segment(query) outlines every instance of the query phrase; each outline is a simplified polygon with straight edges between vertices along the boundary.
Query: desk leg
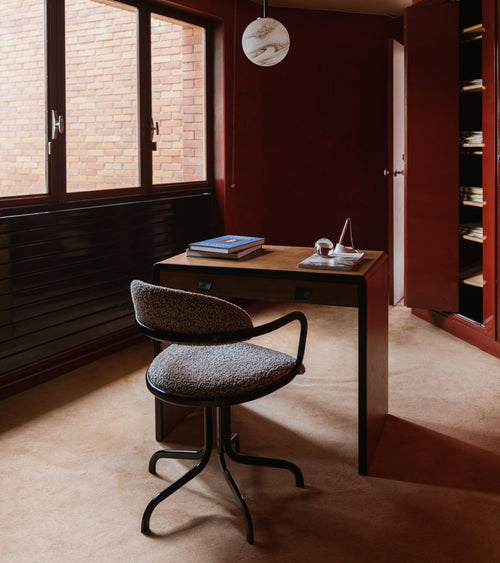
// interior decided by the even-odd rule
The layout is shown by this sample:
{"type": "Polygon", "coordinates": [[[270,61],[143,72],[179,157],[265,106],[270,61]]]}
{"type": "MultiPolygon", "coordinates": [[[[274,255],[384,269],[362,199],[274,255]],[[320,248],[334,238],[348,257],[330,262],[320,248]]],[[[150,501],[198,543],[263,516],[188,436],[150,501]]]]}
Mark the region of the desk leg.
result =
{"type": "Polygon", "coordinates": [[[194,407],[189,407],[177,405],[170,403],[166,403],[155,397],[155,437],[157,441],[164,441],[173,429],[178,425],[192,412],[196,410],[194,407]]]}
{"type": "Polygon", "coordinates": [[[359,352],[358,359],[359,435],[358,467],[359,473],[363,475],[367,474],[370,462],[378,443],[388,411],[388,270],[387,257],[384,257],[365,279],[363,284],[359,288],[358,326],[359,352]]]}

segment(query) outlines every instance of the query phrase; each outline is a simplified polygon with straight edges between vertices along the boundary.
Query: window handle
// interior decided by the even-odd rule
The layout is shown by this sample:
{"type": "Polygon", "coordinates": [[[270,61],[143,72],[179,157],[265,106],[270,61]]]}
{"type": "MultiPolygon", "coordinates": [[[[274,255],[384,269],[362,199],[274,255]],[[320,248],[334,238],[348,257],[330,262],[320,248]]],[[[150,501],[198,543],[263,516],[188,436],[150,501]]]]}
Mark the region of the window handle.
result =
{"type": "Polygon", "coordinates": [[[151,118],[151,140],[153,140],[154,134],[159,135],[159,123],[153,121],[153,118],[151,118]]]}
{"type": "Polygon", "coordinates": [[[52,116],[51,123],[51,140],[55,140],[59,134],[64,134],[64,116],[59,116],[56,110],[52,110],[51,115],[52,116]]]}

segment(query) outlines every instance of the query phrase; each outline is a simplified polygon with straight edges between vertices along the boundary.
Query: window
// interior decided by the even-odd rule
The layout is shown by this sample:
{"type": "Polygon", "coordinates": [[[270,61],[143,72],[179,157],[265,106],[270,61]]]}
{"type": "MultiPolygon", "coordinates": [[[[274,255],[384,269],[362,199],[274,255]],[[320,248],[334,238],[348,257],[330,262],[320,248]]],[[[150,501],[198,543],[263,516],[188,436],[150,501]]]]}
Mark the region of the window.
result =
{"type": "Polygon", "coordinates": [[[117,2],[103,2],[91,0],[65,0],[65,69],[66,101],[66,183],[68,192],[133,187],[139,185],[137,55],[137,9],[117,2]]]}
{"type": "Polygon", "coordinates": [[[0,121],[0,137],[2,141],[0,152],[0,195],[6,197],[34,195],[47,193],[45,178],[45,162],[46,158],[45,137],[45,108],[44,19],[44,0],[24,0],[20,2],[0,2],[0,101],[2,106],[0,121]]]}
{"type": "Polygon", "coordinates": [[[158,138],[157,149],[153,154],[153,184],[173,182],[206,180],[205,149],[205,133],[204,60],[204,28],[169,19],[158,14],[151,14],[152,110],[155,129],[158,138]]]}
{"type": "Polygon", "coordinates": [[[152,3],[145,7],[137,0],[17,0],[0,3],[0,99],[3,107],[0,129],[3,141],[0,151],[0,206],[64,203],[113,197],[125,198],[179,190],[207,190],[211,167],[207,156],[210,152],[207,94],[211,88],[207,62],[211,37],[209,24],[152,3]]]}

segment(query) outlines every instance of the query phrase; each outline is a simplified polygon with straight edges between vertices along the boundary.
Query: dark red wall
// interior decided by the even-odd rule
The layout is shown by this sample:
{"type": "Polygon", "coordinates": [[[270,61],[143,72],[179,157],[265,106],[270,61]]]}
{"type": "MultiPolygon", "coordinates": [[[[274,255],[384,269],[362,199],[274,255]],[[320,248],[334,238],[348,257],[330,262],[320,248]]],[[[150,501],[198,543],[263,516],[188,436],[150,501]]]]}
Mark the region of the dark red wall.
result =
{"type": "Polygon", "coordinates": [[[388,40],[402,35],[402,20],[387,17],[319,11],[268,8],[268,16],[276,18],[286,26],[291,36],[291,50],[283,62],[273,67],[261,68],[247,60],[241,49],[241,36],[246,25],[262,13],[261,6],[247,0],[238,0],[233,13],[230,0],[219,3],[207,0],[181,0],[187,5],[205,10],[224,21],[220,31],[224,43],[225,125],[218,139],[218,149],[224,148],[224,163],[219,168],[217,193],[225,224],[220,229],[232,234],[264,235],[270,243],[312,245],[321,235],[337,239],[347,216],[352,218],[355,245],[360,248],[388,249],[388,186],[382,170],[387,167],[388,79],[388,40]]]}
{"type": "MultiPolygon", "coordinates": [[[[383,17],[300,10],[270,9],[268,13],[286,25],[291,37],[291,47],[287,58],[275,67],[261,68],[249,63],[239,49],[236,58],[235,188],[228,190],[226,206],[226,231],[263,234],[270,243],[310,245],[322,235],[337,239],[346,217],[352,217],[355,246],[387,250],[388,216],[387,183],[382,170],[387,167],[387,127],[388,39],[400,32],[401,21],[383,17]]],[[[251,18],[238,13],[237,26],[238,38],[251,18]]]]}

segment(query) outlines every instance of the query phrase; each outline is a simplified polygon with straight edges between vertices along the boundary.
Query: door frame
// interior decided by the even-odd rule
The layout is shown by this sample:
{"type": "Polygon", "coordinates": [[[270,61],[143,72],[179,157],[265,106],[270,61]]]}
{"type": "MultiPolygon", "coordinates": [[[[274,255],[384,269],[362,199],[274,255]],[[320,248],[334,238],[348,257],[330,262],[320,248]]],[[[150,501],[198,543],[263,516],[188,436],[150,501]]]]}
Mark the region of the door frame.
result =
{"type": "Polygon", "coordinates": [[[404,198],[404,176],[397,177],[396,172],[400,175],[401,171],[405,174],[404,160],[405,148],[405,74],[404,47],[402,43],[392,38],[389,42],[388,53],[388,167],[384,172],[387,176],[388,202],[388,225],[389,273],[389,297],[391,305],[396,305],[404,296],[404,229],[405,221],[404,198]],[[401,159],[395,157],[398,153],[402,155],[401,159]],[[402,131],[397,132],[397,127],[402,127],[402,131]]]}

